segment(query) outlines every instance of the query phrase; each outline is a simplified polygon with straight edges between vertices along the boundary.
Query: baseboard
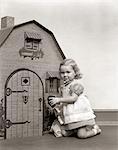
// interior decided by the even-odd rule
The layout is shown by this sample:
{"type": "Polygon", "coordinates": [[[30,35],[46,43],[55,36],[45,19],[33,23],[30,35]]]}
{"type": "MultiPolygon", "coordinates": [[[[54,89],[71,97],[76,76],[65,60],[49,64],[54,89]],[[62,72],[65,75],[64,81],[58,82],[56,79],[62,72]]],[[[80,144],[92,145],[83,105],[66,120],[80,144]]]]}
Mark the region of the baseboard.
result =
{"type": "Polygon", "coordinates": [[[94,111],[96,116],[96,120],[97,124],[101,125],[102,126],[118,126],[118,109],[95,109],[94,111]]]}
{"type": "Polygon", "coordinates": [[[96,121],[98,125],[103,126],[118,126],[118,121],[96,121]]]}

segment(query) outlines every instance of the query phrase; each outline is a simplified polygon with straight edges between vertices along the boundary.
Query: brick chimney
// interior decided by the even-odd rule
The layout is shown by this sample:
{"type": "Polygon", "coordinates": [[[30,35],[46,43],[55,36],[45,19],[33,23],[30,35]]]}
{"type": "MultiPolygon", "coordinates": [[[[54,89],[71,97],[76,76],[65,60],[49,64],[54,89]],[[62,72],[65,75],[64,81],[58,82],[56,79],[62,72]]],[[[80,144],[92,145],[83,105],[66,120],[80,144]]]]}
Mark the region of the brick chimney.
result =
{"type": "Polygon", "coordinates": [[[6,17],[1,18],[1,29],[10,27],[14,26],[14,17],[8,16],[4,16],[6,17]]]}

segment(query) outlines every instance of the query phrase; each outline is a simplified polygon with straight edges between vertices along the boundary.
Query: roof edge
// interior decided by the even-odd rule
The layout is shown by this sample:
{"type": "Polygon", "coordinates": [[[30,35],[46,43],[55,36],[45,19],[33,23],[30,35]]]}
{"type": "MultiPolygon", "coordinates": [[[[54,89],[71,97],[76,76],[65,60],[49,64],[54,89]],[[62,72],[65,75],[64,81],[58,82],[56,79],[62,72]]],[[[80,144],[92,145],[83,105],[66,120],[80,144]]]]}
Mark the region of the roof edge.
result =
{"type": "MultiPolygon", "coordinates": [[[[9,36],[13,30],[14,27],[11,27],[7,28],[8,32],[6,36],[6,37],[3,38],[2,40],[4,40],[0,43],[0,47],[1,47],[9,36]]],[[[5,29],[0,30],[3,31],[7,29],[5,29]]]]}
{"type": "Polygon", "coordinates": [[[51,34],[52,32],[48,29],[36,21],[34,20],[30,20],[32,21],[28,21],[14,26],[14,29],[21,26],[31,23],[33,23],[39,26],[46,31],[51,34]]]}

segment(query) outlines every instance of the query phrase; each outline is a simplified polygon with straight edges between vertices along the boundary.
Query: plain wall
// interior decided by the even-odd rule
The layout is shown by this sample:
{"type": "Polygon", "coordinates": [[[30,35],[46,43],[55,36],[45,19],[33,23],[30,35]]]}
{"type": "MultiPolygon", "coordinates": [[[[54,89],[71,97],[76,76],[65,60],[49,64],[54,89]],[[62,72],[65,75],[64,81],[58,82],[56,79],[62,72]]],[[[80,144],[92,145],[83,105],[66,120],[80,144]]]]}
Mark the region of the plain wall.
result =
{"type": "Polygon", "coordinates": [[[118,109],[118,67],[117,63],[118,59],[118,49],[117,51],[118,45],[118,41],[117,43],[118,35],[116,39],[116,37],[112,37],[108,36],[110,37],[105,37],[107,38],[102,40],[103,44],[99,45],[98,43],[94,43],[93,40],[89,39],[84,43],[86,43],[85,46],[83,44],[83,49],[81,48],[79,49],[78,47],[78,58],[75,58],[77,62],[80,62],[78,64],[80,67],[81,72],[83,73],[83,77],[82,82],[83,83],[87,94],[94,109],[118,109]]]}

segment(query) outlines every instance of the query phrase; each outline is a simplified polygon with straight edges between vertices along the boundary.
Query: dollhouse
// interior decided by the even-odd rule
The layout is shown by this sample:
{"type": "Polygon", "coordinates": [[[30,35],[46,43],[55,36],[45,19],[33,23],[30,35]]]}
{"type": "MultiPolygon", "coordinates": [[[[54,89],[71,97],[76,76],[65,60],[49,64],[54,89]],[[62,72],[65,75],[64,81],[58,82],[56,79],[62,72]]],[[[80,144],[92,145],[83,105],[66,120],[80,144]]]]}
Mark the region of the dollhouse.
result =
{"type": "Polygon", "coordinates": [[[54,36],[52,32],[34,20],[23,23],[22,24],[14,25],[14,17],[7,16],[2,18],[1,19],[0,42],[0,98],[2,99],[1,104],[1,110],[4,109],[4,113],[0,112],[2,117],[0,124],[0,130],[3,134],[2,135],[4,139],[20,138],[24,137],[35,136],[42,136],[44,131],[47,127],[48,123],[48,119],[46,119],[48,110],[47,97],[50,95],[58,95],[59,93],[58,88],[60,84],[60,80],[58,72],[59,65],[62,60],[66,58],[54,36]]]}

